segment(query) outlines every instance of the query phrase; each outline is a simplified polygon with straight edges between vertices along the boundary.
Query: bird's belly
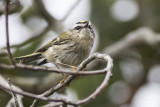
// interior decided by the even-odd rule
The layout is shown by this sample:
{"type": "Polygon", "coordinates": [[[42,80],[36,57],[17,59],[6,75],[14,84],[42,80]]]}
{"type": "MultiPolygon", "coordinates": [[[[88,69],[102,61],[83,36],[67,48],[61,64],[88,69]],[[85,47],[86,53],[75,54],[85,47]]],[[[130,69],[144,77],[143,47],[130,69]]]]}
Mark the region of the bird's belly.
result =
{"type": "Polygon", "coordinates": [[[83,50],[79,49],[79,50],[74,51],[76,50],[69,50],[63,53],[62,52],[62,56],[58,58],[61,63],[62,61],[62,63],[74,66],[78,66],[82,61],[88,57],[89,54],[90,53],[83,50]]]}
{"type": "Polygon", "coordinates": [[[86,57],[79,54],[69,53],[71,54],[66,54],[66,56],[65,57],[61,57],[59,60],[63,63],[74,66],[78,66],[86,57]]]}
{"type": "Polygon", "coordinates": [[[87,58],[90,52],[90,50],[81,48],[82,47],[76,47],[75,45],[65,46],[60,46],[56,45],[58,46],[51,47],[45,52],[44,52],[43,56],[48,60],[46,61],[51,62],[55,64],[58,62],[60,62],[64,64],[72,65],[73,66],[78,66],[83,60],[87,58]]]}

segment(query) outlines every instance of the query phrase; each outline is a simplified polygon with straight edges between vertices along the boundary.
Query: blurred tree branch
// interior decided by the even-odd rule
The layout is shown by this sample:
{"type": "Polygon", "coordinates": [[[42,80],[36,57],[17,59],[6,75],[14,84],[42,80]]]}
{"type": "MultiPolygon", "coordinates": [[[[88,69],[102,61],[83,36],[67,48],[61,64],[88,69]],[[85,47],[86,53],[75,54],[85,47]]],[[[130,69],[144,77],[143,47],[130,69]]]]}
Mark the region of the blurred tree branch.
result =
{"type": "MultiPolygon", "coordinates": [[[[1,80],[0,85],[4,85],[2,86],[9,88],[7,89],[11,89],[8,85],[8,83],[6,79],[0,75],[0,82],[1,80]]],[[[20,107],[23,107],[22,100],[23,97],[18,95],[17,96],[17,102],[19,102],[20,107]]],[[[13,97],[9,100],[11,101],[8,101],[7,107],[13,105],[11,104],[15,104],[14,101],[15,101],[13,97]]],[[[18,91],[22,91],[20,88],[14,85],[12,85],[12,87],[13,89],[18,91]]],[[[11,94],[10,91],[4,90],[5,91],[10,94],[11,94]]]]}
{"type": "MultiPolygon", "coordinates": [[[[158,49],[159,51],[160,39],[160,34],[156,33],[152,30],[149,28],[146,27],[142,27],[136,30],[131,32],[125,36],[125,37],[111,45],[106,47],[102,52],[103,53],[109,54],[112,58],[116,58],[120,56],[123,52],[130,48],[135,47],[139,45],[143,45],[146,44],[152,46],[152,47],[158,49]]],[[[89,66],[89,69],[94,69],[95,66],[96,68],[97,62],[93,62],[92,65],[89,66]]]]}
{"type": "MultiPolygon", "coordinates": [[[[23,8],[22,7],[20,3],[19,0],[9,0],[9,8],[8,6],[9,10],[8,8],[8,14],[11,14],[19,11],[23,8]]],[[[5,4],[4,6],[2,2],[4,1],[2,0],[0,2],[0,15],[4,14],[5,8],[5,4]]]]}
{"type": "Polygon", "coordinates": [[[160,41],[160,34],[155,33],[154,31],[149,28],[145,27],[142,27],[138,29],[134,31],[133,31],[125,36],[125,37],[110,46],[106,47],[103,51],[103,53],[106,53],[112,56],[112,57],[116,57],[123,52],[129,48],[142,44],[146,44],[159,49],[160,41]]]}
{"type": "MultiPolygon", "coordinates": [[[[16,93],[12,92],[12,94],[14,101],[15,107],[20,107],[20,105],[19,105],[16,93]]],[[[8,77],[8,83],[11,90],[13,90],[13,88],[12,88],[10,79],[8,77]]]]}
{"type": "Polygon", "coordinates": [[[14,61],[13,58],[12,54],[10,50],[10,45],[9,38],[9,34],[8,21],[8,8],[9,0],[6,0],[5,5],[5,13],[6,25],[5,23],[6,27],[6,44],[8,53],[11,63],[15,66],[16,66],[14,61]]]}

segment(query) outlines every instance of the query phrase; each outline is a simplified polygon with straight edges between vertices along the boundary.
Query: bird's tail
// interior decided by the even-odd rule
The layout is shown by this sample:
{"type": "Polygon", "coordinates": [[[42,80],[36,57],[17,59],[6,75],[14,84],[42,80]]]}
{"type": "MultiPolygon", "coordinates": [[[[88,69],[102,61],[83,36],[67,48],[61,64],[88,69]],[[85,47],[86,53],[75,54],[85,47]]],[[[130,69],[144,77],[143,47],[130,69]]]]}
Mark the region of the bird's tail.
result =
{"type": "Polygon", "coordinates": [[[29,63],[37,60],[43,58],[41,54],[42,53],[33,53],[31,54],[19,57],[13,58],[16,60],[20,61],[20,63],[29,63]]]}

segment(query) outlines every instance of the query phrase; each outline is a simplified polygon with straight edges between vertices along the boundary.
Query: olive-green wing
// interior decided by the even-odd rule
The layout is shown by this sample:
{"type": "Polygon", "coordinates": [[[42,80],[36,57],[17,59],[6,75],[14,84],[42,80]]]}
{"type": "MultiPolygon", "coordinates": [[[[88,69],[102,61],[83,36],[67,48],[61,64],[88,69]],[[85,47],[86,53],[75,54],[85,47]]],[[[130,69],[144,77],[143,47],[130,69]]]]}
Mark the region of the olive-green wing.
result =
{"type": "Polygon", "coordinates": [[[65,33],[63,33],[56,38],[51,41],[45,45],[35,51],[34,50],[34,54],[36,52],[44,52],[45,51],[50,47],[54,45],[59,45],[64,44],[70,41],[71,40],[70,35],[64,32],[65,33]]]}

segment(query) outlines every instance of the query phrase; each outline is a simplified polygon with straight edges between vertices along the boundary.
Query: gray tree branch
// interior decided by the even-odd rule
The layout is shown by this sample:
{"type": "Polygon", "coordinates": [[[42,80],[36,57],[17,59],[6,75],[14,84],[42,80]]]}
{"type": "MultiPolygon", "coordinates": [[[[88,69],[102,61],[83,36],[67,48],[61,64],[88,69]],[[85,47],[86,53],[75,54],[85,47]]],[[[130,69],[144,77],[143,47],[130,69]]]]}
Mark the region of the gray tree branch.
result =
{"type": "MultiPolygon", "coordinates": [[[[74,104],[78,105],[83,104],[88,102],[93,99],[98,95],[99,95],[102,90],[107,86],[109,79],[112,74],[112,72],[111,74],[113,64],[112,59],[111,57],[105,54],[102,54],[97,53],[93,54],[93,55],[89,57],[80,64],[77,68],[77,72],[83,70],[87,65],[88,64],[92,61],[97,58],[102,59],[108,62],[106,68],[102,69],[106,72],[106,76],[102,84],[97,88],[95,92],[85,99],[78,101],[74,104]]],[[[40,96],[44,96],[47,97],[51,95],[58,90],[68,85],[69,85],[69,83],[77,76],[75,75],[71,75],[67,77],[67,78],[62,84],[60,83],[56,86],[52,88],[40,95],[40,96]]],[[[39,101],[37,100],[35,100],[31,106],[32,107],[38,106],[37,105],[39,101]]]]}
{"type": "Polygon", "coordinates": [[[61,73],[73,75],[80,75],[78,76],[82,75],[85,76],[99,74],[105,74],[105,71],[103,70],[90,71],[76,72],[66,70],[62,70],[51,68],[44,67],[40,66],[27,65],[21,64],[16,64],[16,68],[15,66],[6,64],[0,63],[0,67],[4,69],[11,70],[16,69],[25,70],[23,69],[28,70],[39,72],[41,71],[44,72],[57,73],[61,73]]]}
{"type": "Polygon", "coordinates": [[[105,72],[106,76],[104,80],[100,86],[89,96],[86,98],[82,100],[80,100],[76,102],[74,102],[62,99],[54,99],[46,98],[49,96],[53,94],[53,93],[66,86],[77,76],[78,76],[77,74],[73,75],[69,75],[66,80],[62,83],[60,83],[54,87],[50,89],[42,94],[37,96],[37,95],[31,93],[19,91],[14,90],[4,86],[1,84],[0,83],[0,88],[4,90],[10,91],[18,94],[32,98],[35,98],[36,99],[31,106],[32,107],[38,106],[37,105],[39,101],[40,100],[47,101],[58,102],[62,102],[63,104],[72,105],[76,106],[79,105],[87,103],[92,100],[96,98],[108,84],[109,80],[112,75],[112,72],[113,62],[111,57],[105,54],[96,53],[94,54],[93,55],[89,57],[80,64],[77,69],[77,72],[82,71],[87,65],[88,64],[92,61],[96,59],[96,58],[104,60],[107,62],[107,66],[102,70],[105,72]]]}

